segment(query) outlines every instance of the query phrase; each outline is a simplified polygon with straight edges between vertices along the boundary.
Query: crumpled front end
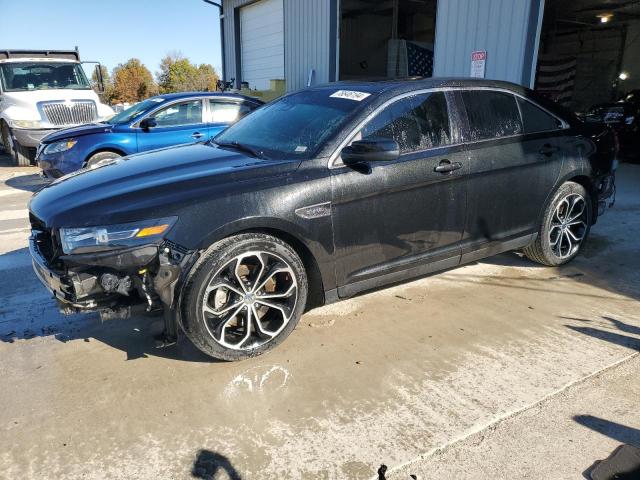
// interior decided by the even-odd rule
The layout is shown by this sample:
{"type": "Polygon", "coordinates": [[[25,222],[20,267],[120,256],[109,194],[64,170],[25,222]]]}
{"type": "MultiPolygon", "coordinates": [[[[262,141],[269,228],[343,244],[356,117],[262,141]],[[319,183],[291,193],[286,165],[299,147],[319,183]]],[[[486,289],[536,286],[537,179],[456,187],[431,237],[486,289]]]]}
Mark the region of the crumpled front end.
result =
{"type": "Polygon", "coordinates": [[[172,309],[175,305],[176,287],[195,258],[193,252],[165,240],[160,242],[88,253],[67,254],[63,252],[60,236],[57,231],[48,229],[38,219],[31,215],[32,233],[29,244],[34,271],[39,279],[58,302],[63,312],[97,311],[106,316],[112,315],[123,316],[134,307],[141,307],[150,312],[160,312],[165,307],[172,309]]]}

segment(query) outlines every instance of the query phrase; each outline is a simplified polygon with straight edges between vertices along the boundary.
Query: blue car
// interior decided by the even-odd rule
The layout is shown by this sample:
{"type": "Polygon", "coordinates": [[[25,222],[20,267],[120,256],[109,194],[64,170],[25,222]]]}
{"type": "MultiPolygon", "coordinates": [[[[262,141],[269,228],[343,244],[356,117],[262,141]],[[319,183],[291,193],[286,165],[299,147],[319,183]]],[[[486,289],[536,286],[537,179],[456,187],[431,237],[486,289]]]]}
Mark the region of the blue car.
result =
{"type": "Polygon", "coordinates": [[[197,92],[188,92],[163,95],[149,98],[119,113],[105,122],[74,127],[61,130],[44,137],[38,148],[36,160],[46,177],[57,178],[82,168],[88,168],[104,160],[159,148],[208,140],[242,117],[263,104],[260,100],[236,94],[197,92]]]}

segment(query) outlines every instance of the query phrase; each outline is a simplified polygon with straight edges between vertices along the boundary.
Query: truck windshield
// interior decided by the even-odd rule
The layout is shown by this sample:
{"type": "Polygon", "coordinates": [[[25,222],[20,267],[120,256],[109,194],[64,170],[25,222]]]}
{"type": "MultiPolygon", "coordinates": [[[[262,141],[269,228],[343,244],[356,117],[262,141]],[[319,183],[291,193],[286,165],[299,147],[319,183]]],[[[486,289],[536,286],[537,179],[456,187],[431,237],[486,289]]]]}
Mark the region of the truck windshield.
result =
{"type": "Polygon", "coordinates": [[[350,117],[373,98],[369,93],[325,88],[316,90],[305,90],[283,97],[256,110],[225,130],[214,138],[214,144],[223,145],[233,145],[261,153],[268,158],[298,158],[303,159],[312,158],[328,139],[335,135],[350,117]]]}
{"type": "Polygon", "coordinates": [[[0,64],[0,79],[2,83],[2,87],[5,92],[27,91],[49,89],[91,89],[90,85],[80,65],[75,63],[53,62],[12,62],[0,64]]]}

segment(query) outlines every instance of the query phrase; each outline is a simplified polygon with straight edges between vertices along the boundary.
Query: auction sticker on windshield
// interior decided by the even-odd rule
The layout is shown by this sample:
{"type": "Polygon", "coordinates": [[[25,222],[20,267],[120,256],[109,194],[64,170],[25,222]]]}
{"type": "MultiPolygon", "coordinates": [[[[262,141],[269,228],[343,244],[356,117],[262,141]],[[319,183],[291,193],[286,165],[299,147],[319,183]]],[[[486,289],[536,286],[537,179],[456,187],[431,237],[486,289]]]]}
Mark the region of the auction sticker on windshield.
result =
{"type": "Polygon", "coordinates": [[[361,101],[371,95],[369,93],[347,90],[339,90],[330,95],[330,97],[337,98],[341,98],[348,99],[356,101],[361,101]]]}

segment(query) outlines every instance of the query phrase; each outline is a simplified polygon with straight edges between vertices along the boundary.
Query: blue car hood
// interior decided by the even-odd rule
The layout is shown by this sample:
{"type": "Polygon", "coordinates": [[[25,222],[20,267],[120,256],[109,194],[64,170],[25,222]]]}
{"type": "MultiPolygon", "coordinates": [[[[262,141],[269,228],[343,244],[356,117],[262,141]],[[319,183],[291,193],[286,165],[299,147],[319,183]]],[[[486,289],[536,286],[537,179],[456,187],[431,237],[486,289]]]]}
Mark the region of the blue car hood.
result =
{"type": "Polygon", "coordinates": [[[53,132],[42,139],[42,143],[50,143],[71,138],[99,133],[111,132],[113,128],[112,125],[105,123],[96,123],[94,124],[90,124],[67,128],[53,132]]]}
{"type": "Polygon", "coordinates": [[[160,218],[180,214],[182,209],[236,193],[239,185],[258,189],[261,181],[293,173],[300,164],[300,160],[264,160],[245,155],[236,151],[223,149],[203,143],[191,145],[171,147],[120,158],[98,168],[76,172],[61,178],[39,191],[32,199],[29,206],[30,212],[50,228],[106,225],[152,218],[160,218]]]}

